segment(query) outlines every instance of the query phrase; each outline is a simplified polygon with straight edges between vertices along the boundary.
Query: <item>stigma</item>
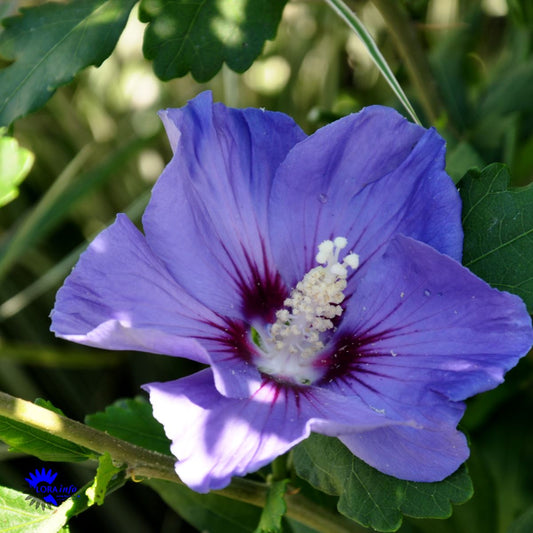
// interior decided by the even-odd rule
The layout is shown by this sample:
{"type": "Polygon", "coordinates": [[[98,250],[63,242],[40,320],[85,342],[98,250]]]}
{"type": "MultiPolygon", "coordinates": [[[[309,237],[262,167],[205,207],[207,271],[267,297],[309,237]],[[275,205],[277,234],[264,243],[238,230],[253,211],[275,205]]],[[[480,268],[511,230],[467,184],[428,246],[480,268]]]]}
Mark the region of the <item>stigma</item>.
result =
{"type": "Polygon", "coordinates": [[[354,253],[346,254],[341,263],[339,257],[341,252],[348,245],[345,237],[337,237],[333,240],[326,240],[319,244],[317,254],[315,258],[318,265],[310,270],[296,286],[285,301],[282,308],[276,312],[276,322],[263,330],[259,329],[261,357],[258,366],[259,370],[282,380],[303,384],[310,384],[318,378],[317,371],[313,366],[316,354],[323,350],[325,338],[328,332],[334,329],[334,320],[342,315],[343,309],[341,305],[345,297],[344,292],[347,285],[347,279],[350,269],[355,270],[359,264],[359,256],[354,253]]]}

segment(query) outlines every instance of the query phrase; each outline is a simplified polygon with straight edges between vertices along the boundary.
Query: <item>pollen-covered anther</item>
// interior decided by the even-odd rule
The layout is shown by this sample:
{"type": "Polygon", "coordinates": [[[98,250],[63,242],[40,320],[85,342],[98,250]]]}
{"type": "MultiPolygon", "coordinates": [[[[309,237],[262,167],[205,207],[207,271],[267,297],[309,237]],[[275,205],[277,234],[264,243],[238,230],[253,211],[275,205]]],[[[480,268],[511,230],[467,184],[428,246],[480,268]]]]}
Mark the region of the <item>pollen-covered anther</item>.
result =
{"type": "MultiPolygon", "coordinates": [[[[340,316],[343,310],[341,304],[345,297],[343,292],[347,285],[346,279],[349,269],[357,269],[359,262],[358,254],[350,253],[340,263],[339,258],[340,251],[347,247],[347,240],[343,237],[338,237],[333,240],[326,240],[319,244],[316,259],[320,266],[311,269],[297,285],[289,297],[284,302],[284,309],[278,310],[276,314],[276,322],[270,327],[270,337],[266,343],[278,352],[283,350],[292,355],[297,355],[304,360],[311,357],[325,346],[319,335],[334,328],[333,319],[340,316]]],[[[276,353],[270,352],[269,357],[276,357],[276,353]]]]}

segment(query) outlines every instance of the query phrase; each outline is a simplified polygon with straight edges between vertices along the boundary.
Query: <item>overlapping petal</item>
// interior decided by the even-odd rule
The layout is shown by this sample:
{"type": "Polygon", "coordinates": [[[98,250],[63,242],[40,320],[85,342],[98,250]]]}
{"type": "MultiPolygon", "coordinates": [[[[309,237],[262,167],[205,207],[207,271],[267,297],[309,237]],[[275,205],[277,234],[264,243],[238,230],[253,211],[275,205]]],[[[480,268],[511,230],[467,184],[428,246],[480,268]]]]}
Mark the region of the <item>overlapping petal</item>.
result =
{"type": "Polygon", "coordinates": [[[178,459],[176,470],[181,479],[193,489],[202,492],[225,487],[232,477],[252,472],[267,464],[305,438],[314,430],[327,435],[340,435],[355,428],[366,430],[400,423],[389,419],[383,414],[368,409],[356,396],[348,397],[315,387],[303,389],[285,387],[267,379],[253,396],[245,400],[237,400],[223,397],[214,389],[212,371],[206,370],[173,382],[147,384],[143,387],[148,390],[155,417],[163,424],[167,435],[172,441],[171,451],[178,459]]]}
{"type": "Polygon", "coordinates": [[[280,167],[272,189],[269,224],[277,266],[288,284],[292,286],[313,266],[317,245],[323,240],[341,236],[348,238],[348,249],[360,255],[363,265],[372,255],[381,250],[392,236],[399,233],[418,239],[459,260],[462,252],[461,206],[459,196],[451,180],[444,172],[444,140],[433,130],[426,130],[407,121],[392,109],[373,106],[320,129],[292,150],[280,167]]]}
{"type": "Polygon", "coordinates": [[[529,349],[533,341],[530,318],[522,301],[516,296],[493,289],[458,263],[428,246],[409,238],[399,236],[392,240],[383,257],[369,264],[366,275],[360,279],[347,307],[329,360],[321,362],[329,368],[322,385],[342,394],[357,394],[364,402],[394,419],[403,417],[416,422],[416,428],[379,430],[342,439],[354,453],[380,470],[395,476],[420,481],[433,481],[441,479],[452,473],[467,456],[466,444],[455,429],[464,409],[461,401],[473,395],[493,388],[503,381],[503,376],[529,349]],[[449,450],[439,462],[436,450],[449,450]]]}
{"type": "Polygon", "coordinates": [[[402,384],[410,377],[425,383],[427,388],[457,402],[497,386],[503,379],[504,373],[515,365],[520,357],[526,354],[533,341],[531,320],[521,299],[514,295],[496,290],[455,261],[439,253],[430,247],[412,239],[399,236],[392,240],[384,256],[370,265],[366,275],[359,281],[355,292],[351,297],[338,332],[339,339],[355,339],[358,346],[348,350],[355,358],[360,380],[381,380],[390,379],[390,385],[400,390],[402,395],[407,394],[411,386],[402,384]]]}
{"type": "Polygon", "coordinates": [[[175,151],[174,156],[155,186],[143,219],[143,225],[149,245],[165,263],[177,281],[199,300],[224,316],[236,318],[261,317],[283,302],[287,291],[280,281],[272,259],[266,219],[268,200],[275,172],[290,149],[305,136],[296,124],[286,115],[253,109],[238,110],[212,103],[211,94],[203,93],[182,109],[166,110],[162,115],[175,151]]]}
{"type": "Polygon", "coordinates": [[[365,432],[354,433],[343,436],[339,439],[358,457],[382,472],[405,480],[424,482],[433,482],[442,480],[454,472],[469,457],[469,449],[465,436],[453,426],[440,429],[428,429],[422,430],[414,428],[393,426],[365,432]]]}
{"type": "Polygon", "coordinates": [[[143,236],[125,215],[118,215],[116,222],[94,240],[58,293],[52,316],[52,330],[59,336],[72,341],[102,348],[122,350],[138,350],[182,357],[213,365],[218,390],[229,396],[248,397],[258,386],[259,374],[256,368],[234,352],[233,346],[228,343],[228,323],[192,297],[177,284],[164,265],[153,253],[143,236]]]}

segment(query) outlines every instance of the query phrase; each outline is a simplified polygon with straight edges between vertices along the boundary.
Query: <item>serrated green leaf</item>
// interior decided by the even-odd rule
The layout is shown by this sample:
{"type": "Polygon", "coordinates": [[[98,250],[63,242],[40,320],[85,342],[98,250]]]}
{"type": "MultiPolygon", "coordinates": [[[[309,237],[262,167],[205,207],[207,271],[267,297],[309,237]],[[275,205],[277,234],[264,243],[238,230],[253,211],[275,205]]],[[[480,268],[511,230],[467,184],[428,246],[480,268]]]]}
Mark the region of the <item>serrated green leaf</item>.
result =
{"type": "MultiPolygon", "coordinates": [[[[5,487],[0,487],[0,533],[43,533],[50,530],[43,529],[43,525],[57,509],[54,508],[40,506],[38,508],[33,499],[28,499],[28,495],[5,487]]],[[[56,533],[57,529],[52,532],[56,533]]]]}
{"type": "Polygon", "coordinates": [[[34,162],[34,156],[32,152],[18,145],[16,139],[9,137],[0,137],[0,207],[8,203],[17,197],[18,193],[18,186],[28,174],[34,162]]]}
{"type": "Polygon", "coordinates": [[[153,417],[151,405],[145,400],[141,398],[122,399],[107,407],[104,412],[88,415],[85,420],[87,425],[106,432],[114,436],[136,445],[165,454],[170,455],[170,442],[166,436],[162,425],[153,417]]]}
{"type": "Polygon", "coordinates": [[[353,455],[338,439],[315,434],[295,448],[293,458],[298,475],[323,492],[339,496],[338,509],[345,516],[365,526],[373,528],[378,531],[395,531],[401,526],[403,514],[418,518],[446,518],[452,514],[452,503],[463,503],[471,497],[473,492],[471,482],[465,468],[461,467],[456,473],[439,483],[418,483],[393,478],[377,471],[353,455]]]}
{"type": "Polygon", "coordinates": [[[261,510],[257,507],[221,496],[215,493],[199,494],[184,486],[164,481],[154,480],[144,482],[158,493],[163,500],[175,511],[189,523],[199,530],[211,533],[253,533],[260,518],[261,510]]]}
{"type": "Polygon", "coordinates": [[[95,455],[91,451],[68,441],[8,418],[0,416],[0,439],[10,446],[11,450],[33,455],[44,461],[71,462],[83,461],[95,455]]]}
{"type": "Polygon", "coordinates": [[[19,8],[22,14],[2,21],[5,29],[0,35],[0,57],[13,62],[9,66],[0,71],[0,125],[8,125],[17,118],[44,105],[58,87],[71,81],[75,74],[89,65],[100,65],[113,50],[136,0],[77,0],[66,3],[51,2],[31,8],[19,8]]]}
{"type": "Polygon", "coordinates": [[[274,481],[270,484],[266,500],[265,506],[262,511],[260,521],[255,533],[280,533],[282,530],[282,519],[285,514],[287,509],[284,497],[289,479],[274,481]]]}
{"type": "Polygon", "coordinates": [[[149,23],[144,36],[143,51],[146,58],[153,60],[154,71],[160,79],[165,80],[183,76],[190,72],[195,79],[201,82],[209,80],[219,71],[224,61],[234,71],[243,72],[250,67],[255,58],[261,53],[265,40],[274,38],[286,0],[235,0],[231,1],[207,0],[141,0],[139,19],[149,23]]]}
{"type": "Polygon", "coordinates": [[[99,457],[99,463],[93,483],[85,492],[89,501],[89,505],[97,504],[98,505],[102,505],[106,494],[107,487],[111,480],[117,473],[121,471],[121,468],[115,466],[110,455],[107,453],[99,457]]]}
{"type": "Polygon", "coordinates": [[[533,311],[533,227],[533,184],[519,189],[509,189],[510,176],[507,167],[501,164],[493,164],[486,167],[482,172],[470,171],[459,184],[460,192],[463,202],[463,225],[465,234],[464,243],[463,264],[477,275],[496,288],[517,294],[524,300],[530,312],[533,311]]]}

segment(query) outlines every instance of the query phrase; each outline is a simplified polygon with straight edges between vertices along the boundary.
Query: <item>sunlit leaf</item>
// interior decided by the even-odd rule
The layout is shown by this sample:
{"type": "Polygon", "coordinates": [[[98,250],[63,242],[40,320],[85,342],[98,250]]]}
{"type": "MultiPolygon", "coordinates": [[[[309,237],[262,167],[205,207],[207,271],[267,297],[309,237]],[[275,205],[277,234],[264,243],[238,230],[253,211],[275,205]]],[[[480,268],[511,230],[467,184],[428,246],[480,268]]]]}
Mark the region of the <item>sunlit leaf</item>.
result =
{"type": "Polygon", "coordinates": [[[5,29],[0,35],[0,57],[12,63],[0,71],[0,125],[8,125],[16,119],[42,106],[52,95],[58,87],[71,81],[75,74],[89,65],[100,65],[113,50],[136,0],[76,0],[68,3],[50,2],[30,8],[20,8],[21,15],[2,20],[5,29]]]}
{"type": "Polygon", "coordinates": [[[0,416],[0,439],[10,446],[11,450],[28,454],[35,456],[44,461],[50,461],[73,462],[86,460],[94,455],[91,451],[87,449],[43,431],[36,429],[21,422],[15,421],[5,417],[0,416]]]}
{"type": "Polygon", "coordinates": [[[6,204],[18,196],[18,186],[28,174],[34,162],[34,156],[32,152],[18,145],[16,139],[9,137],[0,137],[0,207],[6,204]]]}
{"type": "Polygon", "coordinates": [[[232,0],[231,2],[218,0],[142,0],[139,14],[141,21],[149,23],[145,33],[143,51],[146,57],[153,60],[154,70],[158,77],[165,80],[183,76],[190,72],[197,81],[207,81],[219,71],[224,62],[234,71],[243,72],[250,67],[255,58],[261,53],[265,40],[274,38],[286,0],[232,0]]]}
{"type": "Polygon", "coordinates": [[[88,415],[85,420],[87,425],[106,432],[116,437],[136,445],[165,454],[170,454],[170,442],[164,433],[163,426],[153,417],[151,405],[143,398],[119,400],[106,408],[104,412],[88,415]]]}
{"type": "Polygon", "coordinates": [[[46,505],[36,505],[40,501],[28,497],[28,495],[5,487],[0,487],[0,533],[56,533],[59,529],[52,530],[46,529],[45,525],[47,520],[52,516],[56,509],[46,505]]]}
{"type": "Polygon", "coordinates": [[[114,466],[111,456],[107,453],[99,457],[99,463],[93,483],[85,492],[89,501],[89,505],[97,504],[98,505],[102,505],[105,497],[107,488],[111,480],[122,468],[114,466]]]}

